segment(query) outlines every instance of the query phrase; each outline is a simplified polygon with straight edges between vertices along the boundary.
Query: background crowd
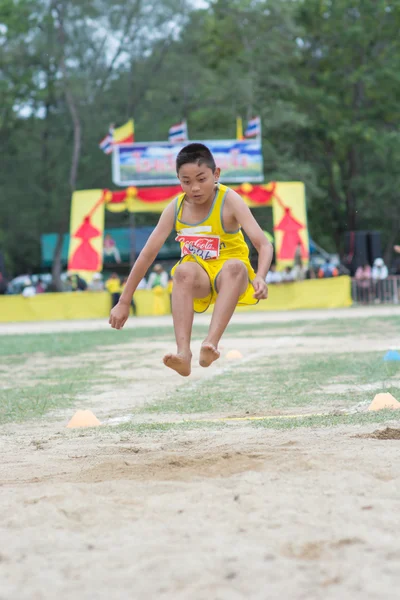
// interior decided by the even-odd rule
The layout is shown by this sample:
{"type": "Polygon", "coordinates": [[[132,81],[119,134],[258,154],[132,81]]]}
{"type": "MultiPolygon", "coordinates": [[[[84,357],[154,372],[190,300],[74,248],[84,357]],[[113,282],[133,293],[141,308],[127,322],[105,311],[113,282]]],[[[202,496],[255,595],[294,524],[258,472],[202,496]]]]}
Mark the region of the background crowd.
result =
{"type": "MultiPolygon", "coordinates": [[[[190,140],[231,139],[236,135],[236,116],[261,118],[265,181],[304,181],[307,192],[307,221],[311,236],[324,248],[343,257],[346,232],[372,229],[382,232],[382,258],[390,266],[393,246],[399,238],[400,133],[400,54],[398,48],[400,25],[400,3],[372,0],[301,1],[195,0],[162,0],[130,3],[122,0],[54,3],[54,10],[48,10],[49,2],[3,0],[1,4],[0,67],[1,95],[0,150],[2,158],[0,217],[0,243],[8,273],[36,273],[40,262],[40,237],[46,233],[66,234],[69,230],[73,139],[80,151],[74,164],[72,187],[79,190],[112,188],[111,160],[97,148],[109,125],[134,118],[136,141],[167,140],[170,124],[187,119],[190,140]]],[[[128,226],[129,214],[108,214],[109,226],[128,226]]],[[[157,215],[135,214],[136,226],[153,226],[157,215]]],[[[118,255],[106,239],[105,248],[118,264],[118,255]]],[[[262,228],[270,229],[269,216],[260,216],[262,228]]]]}
{"type": "MultiPolygon", "coordinates": [[[[367,262],[356,269],[353,279],[353,301],[364,304],[375,302],[400,302],[400,276],[393,286],[387,284],[395,276],[400,275],[400,245],[394,245],[394,251],[397,258],[392,274],[382,258],[376,258],[372,266],[367,262]]],[[[267,284],[272,285],[286,284],[306,280],[331,278],[349,274],[349,270],[338,261],[334,261],[330,258],[326,258],[324,262],[316,266],[311,263],[303,264],[301,244],[297,245],[294,257],[293,264],[277,271],[276,264],[272,264],[266,278],[267,284]]],[[[89,282],[76,273],[63,273],[62,282],[64,292],[97,291],[109,291],[112,307],[117,303],[127,281],[127,276],[113,272],[95,273],[89,282]]],[[[26,275],[15,278],[9,285],[0,272],[0,294],[20,294],[26,298],[45,293],[55,291],[50,274],[34,275],[26,275]]],[[[138,290],[151,290],[158,288],[172,290],[172,279],[168,270],[162,264],[156,263],[148,275],[139,283],[138,290]]],[[[116,244],[111,235],[106,235],[104,242],[104,261],[112,261],[117,267],[121,262],[120,254],[116,244]]],[[[132,310],[136,315],[136,306],[132,298],[132,310]]]]}

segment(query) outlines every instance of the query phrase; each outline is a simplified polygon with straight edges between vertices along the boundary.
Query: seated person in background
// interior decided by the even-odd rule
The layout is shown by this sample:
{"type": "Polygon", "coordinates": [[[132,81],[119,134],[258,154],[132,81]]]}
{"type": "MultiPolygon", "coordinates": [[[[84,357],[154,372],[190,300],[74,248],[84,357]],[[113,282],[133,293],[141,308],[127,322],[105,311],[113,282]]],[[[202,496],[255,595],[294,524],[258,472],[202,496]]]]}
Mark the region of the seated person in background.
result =
{"type": "Polygon", "coordinates": [[[339,275],[339,271],[338,270],[335,266],[331,264],[330,259],[326,259],[326,260],[325,264],[321,266],[318,272],[318,277],[321,278],[326,278],[335,277],[339,275]]]}
{"type": "Polygon", "coordinates": [[[106,282],[105,286],[111,296],[111,302],[112,308],[118,304],[120,298],[121,292],[121,283],[118,274],[114,272],[106,282]]]}
{"type": "Polygon", "coordinates": [[[287,266],[282,273],[282,282],[294,282],[294,276],[292,272],[292,268],[289,266],[287,266]]]}
{"type": "Polygon", "coordinates": [[[101,273],[94,273],[92,280],[89,285],[88,288],[92,291],[103,291],[104,287],[103,278],[101,273]]]}
{"type": "Polygon", "coordinates": [[[147,288],[151,290],[159,286],[166,288],[168,287],[168,274],[164,269],[161,264],[155,264],[153,270],[153,271],[150,275],[148,281],[147,288]]]}
{"type": "Polygon", "coordinates": [[[301,281],[305,279],[306,275],[306,268],[302,265],[295,265],[292,270],[291,272],[294,280],[297,281],[301,281]]]}
{"type": "Polygon", "coordinates": [[[40,277],[36,286],[36,293],[38,294],[47,292],[46,291],[46,287],[43,282],[41,278],[40,277]]]}
{"type": "Polygon", "coordinates": [[[305,279],[316,279],[317,277],[317,273],[314,267],[310,266],[309,266],[305,274],[305,279]]]}
{"type": "Polygon", "coordinates": [[[280,272],[276,271],[276,266],[275,264],[271,264],[269,272],[267,274],[266,279],[266,283],[268,284],[281,283],[282,281],[282,275],[280,272]]]}
{"type": "Polygon", "coordinates": [[[22,292],[22,296],[26,298],[35,296],[36,294],[36,290],[30,278],[26,278],[24,281],[23,285],[24,285],[22,292]]]}
{"type": "Polygon", "coordinates": [[[105,258],[113,257],[116,263],[121,263],[120,254],[115,241],[110,234],[106,234],[104,238],[103,247],[103,254],[105,258]]]}
{"type": "Polygon", "coordinates": [[[68,283],[69,283],[71,290],[72,291],[84,291],[87,289],[87,285],[86,281],[77,274],[73,273],[75,274],[69,274],[67,278],[68,283]]]}

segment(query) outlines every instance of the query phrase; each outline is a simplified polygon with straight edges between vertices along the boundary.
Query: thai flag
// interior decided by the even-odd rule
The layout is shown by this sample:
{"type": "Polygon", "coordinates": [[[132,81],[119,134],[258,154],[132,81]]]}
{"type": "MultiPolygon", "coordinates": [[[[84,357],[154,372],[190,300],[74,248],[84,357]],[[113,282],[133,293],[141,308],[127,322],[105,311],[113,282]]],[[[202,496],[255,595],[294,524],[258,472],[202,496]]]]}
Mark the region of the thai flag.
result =
{"type": "Polygon", "coordinates": [[[259,138],[261,135],[261,121],[260,117],[256,117],[249,120],[244,134],[246,138],[258,136],[259,138]]]}
{"type": "Polygon", "coordinates": [[[113,130],[110,128],[108,133],[99,144],[99,148],[106,154],[111,154],[113,150],[113,130]]]}
{"type": "Polygon", "coordinates": [[[182,121],[182,122],[172,126],[169,130],[168,136],[169,142],[179,142],[188,140],[188,136],[187,125],[186,121],[182,121]]]}

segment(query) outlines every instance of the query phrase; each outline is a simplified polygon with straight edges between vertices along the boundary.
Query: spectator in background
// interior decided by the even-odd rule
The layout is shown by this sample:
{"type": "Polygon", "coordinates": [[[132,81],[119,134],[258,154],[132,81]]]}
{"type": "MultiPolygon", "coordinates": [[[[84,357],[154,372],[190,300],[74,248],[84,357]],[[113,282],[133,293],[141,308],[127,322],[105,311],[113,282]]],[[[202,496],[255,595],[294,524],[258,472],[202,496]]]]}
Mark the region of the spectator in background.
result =
{"type": "Polygon", "coordinates": [[[32,297],[36,295],[36,290],[32,283],[31,279],[27,277],[24,281],[23,285],[22,296],[26,298],[32,297]]]}
{"type": "Polygon", "coordinates": [[[289,282],[294,282],[294,276],[292,272],[292,268],[289,266],[287,266],[282,273],[282,282],[286,283],[289,282]]]}
{"type": "Polygon", "coordinates": [[[374,282],[378,281],[382,281],[388,277],[388,269],[384,262],[382,258],[376,258],[372,269],[372,279],[374,282]]]}
{"type": "Polygon", "coordinates": [[[306,271],[303,264],[302,255],[302,244],[299,242],[296,247],[294,258],[294,265],[292,271],[295,280],[298,281],[303,280],[305,277],[306,271]]]}
{"type": "MultiPolygon", "coordinates": [[[[132,297],[131,304],[133,315],[136,316],[137,314],[137,309],[135,301],[133,295],[132,297]]],[[[124,289],[126,285],[128,278],[129,277],[125,277],[122,283],[121,290],[121,294],[124,289]]],[[[139,289],[139,288],[140,287],[136,288],[139,289]]]]}
{"type": "Polygon", "coordinates": [[[103,291],[104,287],[103,278],[101,273],[94,273],[92,280],[88,286],[89,290],[94,291],[103,291]]]}
{"type": "Polygon", "coordinates": [[[358,267],[355,273],[355,278],[357,282],[358,287],[365,288],[369,288],[372,278],[372,271],[370,266],[367,262],[362,266],[358,267]]]}
{"type": "Polygon", "coordinates": [[[267,274],[266,279],[266,283],[269,284],[274,284],[281,283],[282,281],[282,275],[280,272],[276,271],[276,266],[275,264],[271,264],[269,272],[267,274]]]}
{"type": "Polygon", "coordinates": [[[296,249],[294,252],[293,268],[292,270],[294,277],[297,281],[300,281],[300,279],[304,279],[304,273],[302,253],[302,246],[300,242],[296,245],[296,249]]]}
{"type": "Polygon", "coordinates": [[[147,282],[145,278],[143,278],[139,283],[137,288],[135,289],[140,290],[147,289],[147,282]]]}
{"type": "Polygon", "coordinates": [[[150,275],[148,281],[147,288],[151,290],[157,287],[168,288],[168,274],[164,269],[161,264],[155,264],[153,270],[153,271],[150,275]]]}
{"type": "Polygon", "coordinates": [[[85,280],[77,274],[73,273],[68,275],[67,280],[71,289],[71,291],[85,291],[87,288],[87,284],[85,280]]]}
{"type": "MultiPolygon", "coordinates": [[[[395,258],[393,268],[393,274],[396,275],[400,275],[400,245],[395,245],[393,248],[395,252],[397,255],[395,258]]],[[[400,294],[400,289],[399,292],[400,294]]]]}
{"type": "Polygon", "coordinates": [[[168,282],[167,289],[170,296],[170,308],[172,314],[172,297],[173,283],[173,279],[170,275],[168,282]]]}
{"type": "Polygon", "coordinates": [[[317,273],[314,267],[311,266],[310,265],[306,271],[305,276],[306,279],[316,279],[317,277],[317,273]]]}
{"type": "Polygon", "coordinates": [[[358,267],[355,273],[355,277],[357,289],[357,300],[362,303],[365,304],[370,301],[370,297],[372,277],[372,271],[370,266],[367,262],[362,266],[358,267]]]}
{"type": "Polygon", "coordinates": [[[292,270],[292,275],[294,280],[297,281],[301,281],[305,279],[306,274],[306,270],[302,263],[301,258],[300,260],[300,264],[295,264],[292,270]]]}
{"type": "Polygon", "coordinates": [[[44,283],[40,277],[36,286],[36,293],[38,294],[47,292],[46,291],[46,287],[44,284],[44,283]]]}
{"type": "Polygon", "coordinates": [[[0,295],[6,294],[7,290],[7,281],[1,271],[0,272],[0,295]]]}
{"type": "Polygon", "coordinates": [[[106,289],[107,289],[111,296],[111,303],[112,309],[118,303],[122,291],[121,287],[121,283],[117,273],[113,272],[107,281],[105,285],[106,289]]]}
{"type": "Polygon", "coordinates": [[[110,234],[106,234],[104,238],[103,245],[103,256],[106,258],[113,257],[116,263],[121,263],[120,254],[115,241],[110,234]]]}
{"type": "MultiPolygon", "coordinates": [[[[393,269],[393,274],[397,276],[400,276],[400,245],[395,245],[393,249],[397,255],[394,262],[393,269]]],[[[394,298],[394,302],[396,303],[400,302],[400,287],[398,287],[398,293],[397,298],[394,298]]]]}
{"type": "Polygon", "coordinates": [[[302,246],[300,242],[299,242],[296,247],[294,257],[294,266],[302,266],[302,246]]]}
{"type": "Polygon", "coordinates": [[[299,281],[306,279],[307,270],[303,263],[302,252],[303,248],[301,243],[299,242],[296,247],[294,258],[294,265],[292,271],[292,273],[294,280],[299,281]]]}
{"type": "Polygon", "coordinates": [[[388,300],[389,291],[385,285],[385,281],[388,277],[389,274],[388,269],[384,262],[382,258],[376,258],[372,270],[372,279],[374,287],[375,295],[375,302],[379,303],[382,301],[388,300]]]}
{"type": "Polygon", "coordinates": [[[339,275],[339,271],[338,270],[335,266],[331,264],[329,257],[324,264],[325,265],[322,265],[318,271],[318,277],[321,278],[328,278],[335,277],[339,275]]]}

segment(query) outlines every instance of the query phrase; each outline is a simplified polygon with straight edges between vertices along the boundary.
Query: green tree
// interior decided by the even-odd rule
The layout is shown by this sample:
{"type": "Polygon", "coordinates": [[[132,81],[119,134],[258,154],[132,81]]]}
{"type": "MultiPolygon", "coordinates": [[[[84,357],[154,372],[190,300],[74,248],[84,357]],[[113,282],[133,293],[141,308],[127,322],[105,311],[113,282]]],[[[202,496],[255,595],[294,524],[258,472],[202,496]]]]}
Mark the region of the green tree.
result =
{"type": "MultiPolygon", "coordinates": [[[[344,232],[355,228],[381,229],[388,249],[400,233],[398,189],[400,146],[398,129],[400,85],[399,2],[386,0],[303,0],[299,2],[252,0],[211,0],[208,10],[192,8],[190,0],[110,0],[0,0],[0,149],[3,158],[0,173],[0,243],[11,271],[18,272],[39,267],[41,233],[68,231],[71,190],[112,186],[110,159],[96,148],[111,122],[120,123],[134,116],[137,139],[148,140],[166,139],[169,126],[178,119],[187,118],[191,139],[234,138],[236,115],[262,117],[265,180],[302,180],[306,184],[311,235],[324,247],[341,249],[344,232]]],[[[154,223],[154,217],[142,216],[139,223],[154,223]]],[[[264,226],[271,227],[267,217],[256,215],[264,226]]]]}
{"type": "Polygon", "coordinates": [[[400,49],[398,32],[400,28],[400,3],[383,0],[338,0],[334,2],[326,0],[305,0],[300,5],[298,18],[303,30],[300,46],[302,62],[299,74],[302,83],[301,110],[307,114],[310,125],[295,142],[300,155],[312,162],[318,173],[318,180],[324,194],[315,199],[310,215],[311,227],[318,231],[321,242],[332,235],[337,249],[341,250],[344,231],[366,228],[383,230],[388,248],[400,230],[400,218],[398,190],[400,172],[394,161],[399,157],[400,137],[398,131],[400,108],[397,99],[400,93],[400,49]]]}
{"type": "MultiPolygon", "coordinates": [[[[167,0],[152,3],[136,0],[127,4],[121,0],[88,2],[58,0],[0,0],[0,44],[3,51],[0,61],[2,111],[0,126],[0,148],[6,156],[0,182],[3,196],[9,200],[0,209],[0,215],[8,266],[14,271],[29,269],[39,264],[39,234],[49,231],[58,231],[60,236],[54,268],[59,271],[59,252],[63,235],[68,229],[71,191],[75,189],[111,185],[109,163],[97,148],[98,141],[104,134],[110,122],[125,119],[133,108],[129,89],[119,96],[117,82],[127,71],[133,71],[138,58],[150,53],[152,48],[174,37],[174,28],[180,27],[188,12],[186,0],[167,0]]],[[[145,87],[147,77],[140,82],[145,87]]]]}

